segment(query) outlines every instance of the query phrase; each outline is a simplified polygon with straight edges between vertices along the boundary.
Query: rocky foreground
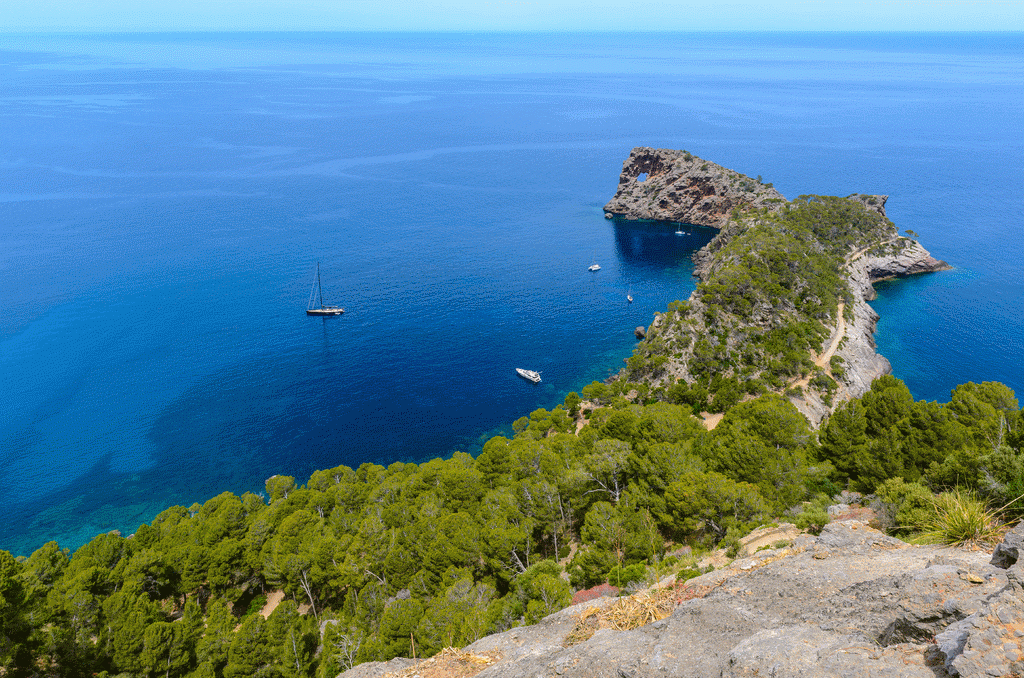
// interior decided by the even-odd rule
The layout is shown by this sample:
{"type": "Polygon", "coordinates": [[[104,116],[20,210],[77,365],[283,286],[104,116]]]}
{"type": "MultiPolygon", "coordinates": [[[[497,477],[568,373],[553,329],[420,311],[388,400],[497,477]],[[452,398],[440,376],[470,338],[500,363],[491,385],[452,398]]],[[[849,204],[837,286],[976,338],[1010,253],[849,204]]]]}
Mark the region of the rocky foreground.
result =
{"type": "Polygon", "coordinates": [[[1024,529],[1016,528],[993,557],[985,551],[932,546],[912,546],[885,535],[857,520],[827,524],[820,536],[801,535],[785,548],[763,550],[672,589],[669,616],[629,631],[614,630],[605,620],[585,634],[588,620],[602,618],[593,608],[606,608],[616,602],[608,597],[562,610],[534,626],[517,628],[478,640],[449,662],[400,660],[358,666],[342,675],[346,678],[366,678],[389,675],[413,676],[468,675],[506,678],[548,676],[591,678],[798,676],[802,678],[886,676],[898,677],[993,676],[1024,675],[1020,638],[1024,637],[1024,565],[1016,563],[1024,529]]]}

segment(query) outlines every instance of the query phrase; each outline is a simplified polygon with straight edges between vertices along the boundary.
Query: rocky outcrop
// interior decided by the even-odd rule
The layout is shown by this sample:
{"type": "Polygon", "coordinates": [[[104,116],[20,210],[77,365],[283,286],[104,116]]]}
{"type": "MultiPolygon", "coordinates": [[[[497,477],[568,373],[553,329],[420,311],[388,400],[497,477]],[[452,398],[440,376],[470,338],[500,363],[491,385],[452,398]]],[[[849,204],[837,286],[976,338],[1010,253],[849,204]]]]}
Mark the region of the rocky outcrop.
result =
{"type": "Polygon", "coordinates": [[[617,192],[604,208],[606,213],[628,219],[642,219],[683,223],[720,228],[725,226],[733,209],[776,209],[786,202],[783,196],[770,185],[697,157],[685,151],[639,147],[633,149],[628,159],[624,162],[617,192]]]}
{"type": "Polygon", "coordinates": [[[1018,564],[1017,554],[1024,539],[1024,524],[1020,524],[1007,534],[993,555],[990,565],[998,569],[1007,569],[1005,586],[983,599],[974,613],[962,620],[950,625],[934,638],[947,671],[951,676],[985,676],[1024,675],[1024,655],[1021,644],[1024,633],[1024,565],[1018,564]]]}
{"type": "Polygon", "coordinates": [[[603,598],[557,612],[533,626],[517,628],[479,640],[464,651],[499,658],[478,674],[480,678],[586,677],[591,678],[798,676],[805,678],[848,676],[921,677],[1021,675],[1021,639],[1024,622],[1020,565],[1007,570],[993,566],[985,552],[934,546],[910,546],[854,520],[828,524],[819,537],[803,535],[788,547],[764,550],[692,580],[679,589],[667,617],[632,630],[617,630],[602,623],[589,639],[570,638],[583,618],[598,619],[589,606],[609,607],[616,600],[603,598]]]}
{"type": "MultiPolygon", "coordinates": [[[[718,228],[718,234],[694,256],[694,275],[704,282],[711,278],[720,251],[754,224],[770,221],[769,213],[786,208],[789,204],[775,188],[682,151],[635,147],[624,164],[615,196],[605,207],[606,213],[621,218],[682,222],[718,228]]],[[[886,195],[852,194],[845,199],[860,203],[882,226],[874,231],[865,247],[845,253],[843,265],[853,297],[843,318],[833,318],[834,330],[814,359],[818,369],[835,382],[835,387],[825,390],[810,386],[808,378],[795,380],[786,386],[791,402],[817,427],[838,404],[865,393],[874,379],[891,371],[891,364],[875,350],[874,334],[878,317],[867,301],[875,298],[874,281],[948,269],[948,264],[933,257],[916,241],[900,236],[885,214],[886,195]],[[833,355],[842,369],[832,373],[833,355]]],[[[689,367],[697,337],[722,333],[720,328],[707,328],[701,318],[705,309],[695,292],[689,299],[689,325],[696,332],[683,349],[671,351],[660,375],[653,378],[654,385],[671,385],[677,380],[692,381],[689,367]]],[[[731,332],[733,337],[758,334],[771,327],[776,310],[770,303],[754,308],[743,329],[731,332]]],[[[672,333],[661,316],[646,331],[647,338],[658,332],[672,333]]],[[[730,337],[730,348],[737,341],[730,337]]]]}
{"type": "Polygon", "coordinates": [[[997,547],[993,553],[991,564],[1000,568],[1007,569],[1016,564],[1024,550],[1024,522],[1006,534],[1002,542],[997,547]]]}

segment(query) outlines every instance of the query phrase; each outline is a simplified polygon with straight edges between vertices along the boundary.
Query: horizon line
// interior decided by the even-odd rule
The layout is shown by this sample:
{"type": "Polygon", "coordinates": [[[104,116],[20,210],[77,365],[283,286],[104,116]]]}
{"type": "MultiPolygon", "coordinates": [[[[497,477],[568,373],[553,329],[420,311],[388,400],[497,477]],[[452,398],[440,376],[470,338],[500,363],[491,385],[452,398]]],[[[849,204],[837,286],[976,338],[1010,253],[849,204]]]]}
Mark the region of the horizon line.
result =
{"type": "Polygon", "coordinates": [[[140,34],[188,34],[221,33],[270,34],[314,33],[321,34],[565,34],[646,34],[650,33],[665,34],[673,33],[688,34],[767,34],[848,33],[877,34],[1000,34],[1004,35],[1017,34],[1024,35],[1024,29],[859,29],[810,28],[802,29],[741,28],[731,29],[613,29],[592,28],[582,29],[554,28],[518,29],[439,29],[433,28],[411,29],[254,29],[232,28],[143,28],[127,30],[110,28],[41,29],[0,30],[0,35],[25,35],[140,34]]]}

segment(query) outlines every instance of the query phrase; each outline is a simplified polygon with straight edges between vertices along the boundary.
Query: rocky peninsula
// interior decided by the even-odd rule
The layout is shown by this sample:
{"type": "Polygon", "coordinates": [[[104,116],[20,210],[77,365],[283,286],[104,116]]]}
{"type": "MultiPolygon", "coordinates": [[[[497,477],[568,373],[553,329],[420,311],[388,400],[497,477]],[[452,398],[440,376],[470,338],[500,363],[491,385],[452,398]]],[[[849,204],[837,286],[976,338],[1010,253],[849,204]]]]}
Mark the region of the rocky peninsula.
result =
{"type": "MultiPolygon", "coordinates": [[[[578,676],[587,678],[802,676],[918,676],[922,677],[1024,675],[1020,638],[1024,636],[1024,568],[1016,563],[1024,544],[1024,526],[1011,531],[993,556],[981,549],[909,544],[876,529],[847,504],[828,507],[828,520],[816,535],[787,524],[768,525],[739,540],[734,561],[721,549],[697,564],[704,571],[666,577],[656,585],[623,597],[599,597],[562,609],[536,623],[484,637],[460,650],[449,649],[427,660],[402,659],[359,665],[342,675],[346,678],[471,676],[490,677],[578,676]]],[[[800,196],[790,202],[770,185],[682,151],[635,148],[623,166],[617,193],[604,209],[608,218],[685,223],[717,229],[717,235],[695,255],[697,288],[685,302],[675,302],[647,328],[637,328],[638,347],[618,379],[631,400],[651,398],[723,412],[765,393],[783,394],[816,427],[841,403],[867,393],[874,379],[891,371],[888,361],[876,352],[872,334],[878,317],[868,305],[878,280],[949,269],[911,238],[901,236],[885,214],[886,195],[800,196]]]]}
{"type": "Polygon", "coordinates": [[[773,186],[683,151],[634,147],[621,170],[617,192],[604,208],[609,218],[687,223],[719,230],[714,239],[694,256],[699,287],[684,304],[656,317],[622,377],[667,389],[679,383],[703,390],[690,399],[699,407],[715,403],[716,392],[727,391],[718,401],[720,411],[737,399],[768,391],[784,393],[816,427],[839,404],[864,393],[876,377],[892,372],[889,362],[876,352],[873,336],[878,317],[866,302],[876,297],[872,284],[880,280],[948,269],[948,263],[935,259],[913,238],[901,236],[884,211],[888,196],[856,194],[843,198],[811,195],[787,201],[773,186]],[[718,364],[718,383],[707,372],[710,363],[718,364]],[[705,389],[711,401],[701,400],[705,389]]]}

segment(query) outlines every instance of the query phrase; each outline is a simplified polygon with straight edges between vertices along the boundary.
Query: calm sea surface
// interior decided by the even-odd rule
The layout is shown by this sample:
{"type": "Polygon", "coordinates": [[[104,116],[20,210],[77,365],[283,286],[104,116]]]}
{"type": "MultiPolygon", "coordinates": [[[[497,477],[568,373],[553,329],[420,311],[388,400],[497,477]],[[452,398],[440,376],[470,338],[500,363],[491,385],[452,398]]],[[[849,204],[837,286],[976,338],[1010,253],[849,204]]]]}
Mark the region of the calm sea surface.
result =
{"type": "Polygon", "coordinates": [[[474,452],[492,435],[509,432],[511,421],[618,370],[633,347],[632,329],[693,290],[691,254],[714,234],[692,228],[680,237],[667,225],[617,225],[603,219],[601,207],[614,193],[621,164],[635,145],[679,148],[772,183],[786,195],[886,193],[889,216],[955,270],[880,286],[878,345],[917,397],[942,400],[961,381],[997,380],[1024,388],[1024,36],[931,34],[444,34],[149,34],[60,36],[0,35],[0,484],[0,547],[24,554],[52,538],[71,548],[111,528],[128,534],[168,505],[200,502],[222,491],[258,491],[275,472],[305,480],[314,469],[368,462],[418,461],[459,450],[474,452]],[[347,307],[340,318],[312,319],[303,314],[318,260],[327,302],[347,307]],[[543,371],[539,386],[516,377],[515,366],[543,371]]]}

